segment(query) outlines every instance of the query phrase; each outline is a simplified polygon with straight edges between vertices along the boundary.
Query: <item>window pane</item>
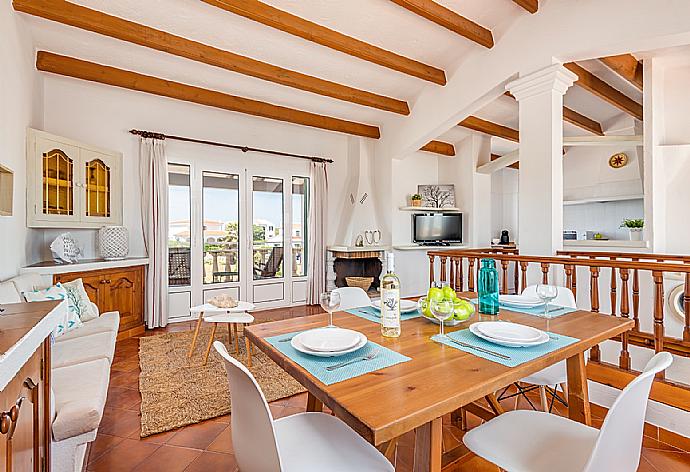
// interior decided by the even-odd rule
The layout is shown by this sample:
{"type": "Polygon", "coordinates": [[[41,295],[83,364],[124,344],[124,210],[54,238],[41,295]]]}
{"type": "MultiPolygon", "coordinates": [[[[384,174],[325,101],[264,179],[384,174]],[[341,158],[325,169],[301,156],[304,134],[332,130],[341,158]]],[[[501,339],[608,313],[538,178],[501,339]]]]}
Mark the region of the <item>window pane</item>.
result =
{"type": "Polygon", "coordinates": [[[309,186],[309,179],[305,177],[292,177],[292,270],[294,276],[307,276],[307,261],[308,241],[307,226],[309,198],[308,192],[309,186]]]}
{"type": "Polygon", "coordinates": [[[169,258],[169,286],[191,285],[191,216],[190,193],[190,167],[186,165],[168,164],[169,190],[169,221],[168,236],[169,258]]]}
{"type": "Polygon", "coordinates": [[[253,226],[252,230],[253,238],[253,271],[255,280],[282,277],[284,252],[283,241],[283,179],[260,177],[253,177],[253,187],[252,191],[253,205],[253,226]]]}
{"type": "Polygon", "coordinates": [[[234,174],[203,172],[203,232],[204,242],[203,279],[205,284],[239,281],[239,176],[234,174]]]}

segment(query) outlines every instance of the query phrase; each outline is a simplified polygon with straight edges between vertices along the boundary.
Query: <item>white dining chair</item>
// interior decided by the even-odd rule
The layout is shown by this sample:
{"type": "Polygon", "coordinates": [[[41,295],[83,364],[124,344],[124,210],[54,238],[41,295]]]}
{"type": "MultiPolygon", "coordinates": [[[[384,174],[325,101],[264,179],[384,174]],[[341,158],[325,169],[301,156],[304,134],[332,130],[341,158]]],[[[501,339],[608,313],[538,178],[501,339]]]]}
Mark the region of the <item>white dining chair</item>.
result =
{"type": "Polygon", "coordinates": [[[554,472],[601,472],[606,471],[635,472],[639,464],[645,416],[649,393],[655,374],[664,370],[672,363],[672,356],[665,351],[657,354],[650,360],[642,373],[623,389],[608,413],[600,430],[559,416],[538,411],[520,410],[505,413],[471,430],[464,435],[463,442],[474,453],[507,471],[554,472]]]}
{"type": "MultiPolygon", "coordinates": [[[[520,380],[521,383],[526,383],[538,387],[543,410],[549,413],[555,400],[560,400],[557,395],[557,387],[560,387],[564,395],[566,395],[567,370],[565,361],[561,361],[520,380]],[[547,387],[553,388],[551,402],[549,405],[547,394],[547,387]]],[[[576,304],[575,297],[571,290],[566,287],[559,286],[556,298],[550,303],[554,305],[571,308],[576,308],[576,304]]],[[[538,298],[536,291],[536,285],[532,285],[527,287],[523,290],[522,295],[538,298]]],[[[523,395],[530,390],[530,388],[524,389],[517,383],[518,393],[515,395],[523,395]]],[[[502,395],[498,396],[500,400],[511,397],[502,395]]],[[[526,397],[531,406],[531,401],[526,397]]]]}
{"type": "Polygon", "coordinates": [[[372,305],[371,304],[371,300],[365,291],[358,287],[339,287],[332,291],[340,294],[341,301],[339,310],[344,310],[372,305]]]}
{"type": "Polygon", "coordinates": [[[217,340],[213,346],[223,358],[231,393],[231,424],[234,453],[241,472],[299,472],[394,471],[392,464],[375,448],[337,418],[323,413],[301,413],[274,420],[266,400],[257,382],[249,370],[241,363],[229,355],[225,346],[217,340]]]}

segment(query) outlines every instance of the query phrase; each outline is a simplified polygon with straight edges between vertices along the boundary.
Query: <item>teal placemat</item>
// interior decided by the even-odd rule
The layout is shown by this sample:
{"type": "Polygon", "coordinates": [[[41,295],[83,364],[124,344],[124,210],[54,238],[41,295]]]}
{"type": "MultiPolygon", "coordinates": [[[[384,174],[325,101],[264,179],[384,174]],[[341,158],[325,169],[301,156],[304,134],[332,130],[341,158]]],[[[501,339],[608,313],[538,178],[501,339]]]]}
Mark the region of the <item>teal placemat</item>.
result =
{"type": "MultiPolygon", "coordinates": [[[[544,311],[543,307],[531,308],[520,308],[499,303],[499,307],[509,311],[544,317],[544,311]]],[[[577,308],[565,307],[549,304],[548,318],[554,318],[577,311],[577,308]]],[[[478,299],[469,300],[476,305],[478,305],[478,299]]]]}
{"type": "MultiPolygon", "coordinates": [[[[369,320],[377,323],[381,323],[380,311],[372,307],[360,307],[346,310],[346,312],[369,320]]],[[[415,318],[421,317],[423,315],[418,310],[414,310],[416,311],[401,314],[401,321],[403,321],[415,318]]]]}
{"type": "Polygon", "coordinates": [[[340,356],[327,358],[308,355],[294,349],[288,339],[301,332],[301,331],[266,338],[265,340],[293,361],[302,367],[324,384],[329,385],[372,372],[404,362],[411,361],[408,357],[370,341],[365,346],[354,352],[340,356]],[[332,371],[325,370],[328,366],[366,356],[374,350],[379,350],[378,355],[373,359],[354,363],[332,371]]]}
{"type": "Polygon", "coordinates": [[[538,346],[528,347],[506,347],[486,341],[473,334],[467,329],[456,331],[447,334],[452,338],[467,344],[489,350],[509,357],[511,359],[506,359],[476,350],[468,347],[464,347],[445,339],[441,339],[440,335],[434,335],[431,339],[449,346],[491,361],[496,362],[508,367],[514,367],[542,356],[579,341],[578,339],[560,334],[548,333],[553,336],[548,342],[538,346]]]}

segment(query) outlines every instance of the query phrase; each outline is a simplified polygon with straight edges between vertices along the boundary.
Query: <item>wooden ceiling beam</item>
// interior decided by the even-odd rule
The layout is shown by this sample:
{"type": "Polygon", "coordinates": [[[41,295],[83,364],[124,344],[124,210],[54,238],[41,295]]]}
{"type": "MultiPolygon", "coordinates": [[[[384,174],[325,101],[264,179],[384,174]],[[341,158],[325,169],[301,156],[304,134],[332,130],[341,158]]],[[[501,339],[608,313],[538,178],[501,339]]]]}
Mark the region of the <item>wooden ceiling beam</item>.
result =
{"type": "Polygon", "coordinates": [[[638,61],[635,57],[630,54],[622,54],[613,56],[603,57],[599,59],[604,64],[629,82],[639,90],[643,91],[643,68],[642,63],[638,61]]]}
{"type": "Polygon", "coordinates": [[[491,31],[445,7],[431,0],[390,0],[394,3],[445,28],[481,45],[488,48],[492,48],[494,44],[493,36],[491,31]]]}
{"type": "Polygon", "coordinates": [[[513,0],[513,1],[527,11],[533,14],[537,12],[538,10],[538,0],[513,0]]]}
{"type": "Polygon", "coordinates": [[[515,142],[519,142],[519,131],[509,127],[498,124],[473,116],[469,116],[457,125],[494,136],[503,138],[515,142]]]}
{"type": "MultiPolygon", "coordinates": [[[[565,106],[563,108],[563,120],[599,136],[603,136],[604,134],[600,123],[581,114],[565,106]]],[[[507,91],[503,94],[514,99],[516,98],[509,92],[507,91]]]]}
{"type": "MultiPolygon", "coordinates": [[[[519,162],[520,161],[516,162],[505,167],[508,167],[519,170],[519,162]]],[[[491,161],[494,161],[498,159],[503,156],[491,153],[491,161]]]]}
{"type": "Polygon", "coordinates": [[[172,54],[181,57],[286,86],[353,103],[409,116],[409,108],[406,102],[343,85],[279,67],[210,46],[78,5],[61,0],[14,0],[13,5],[15,10],[124,41],[172,54]]]}
{"type": "Polygon", "coordinates": [[[433,153],[451,157],[455,156],[455,149],[452,144],[433,140],[435,141],[431,141],[419,150],[433,153]]]}
{"type": "Polygon", "coordinates": [[[597,77],[582,67],[575,63],[568,63],[564,66],[579,77],[576,83],[579,86],[626,113],[634,117],[639,120],[643,120],[643,116],[642,105],[613,87],[597,77]]]}
{"type": "Polygon", "coordinates": [[[37,54],[36,65],[38,70],[123,88],[241,113],[332,131],[372,138],[380,138],[380,132],[378,127],[349,121],[285,107],[180,83],[96,63],[81,60],[40,50],[37,54]]]}
{"type": "Polygon", "coordinates": [[[445,71],[403,56],[354,38],[291,14],[256,0],[201,0],[208,4],[304,39],[364,60],[428,81],[441,85],[446,85],[445,71]]]}

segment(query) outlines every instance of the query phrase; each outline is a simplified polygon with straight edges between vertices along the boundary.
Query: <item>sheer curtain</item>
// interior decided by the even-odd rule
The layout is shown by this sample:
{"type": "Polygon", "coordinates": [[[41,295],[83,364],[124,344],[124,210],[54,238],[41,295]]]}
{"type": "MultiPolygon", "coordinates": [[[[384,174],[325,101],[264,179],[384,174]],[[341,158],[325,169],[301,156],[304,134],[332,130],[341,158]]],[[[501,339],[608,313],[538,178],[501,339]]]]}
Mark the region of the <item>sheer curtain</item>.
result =
{"type": "Polygon", "coordinates": [[[141,137],[139,148],[139,173],[141,193],[141,218],[144,241],[149,260],[146,289],[146,324],[148,328],[165,327],[168,321],[168,179],[164,140],[150,137],[141,137]]]}
{"type": "Polygon", "coordinates": [[[312,161],[310,167],[310,180],[311,184],[309,218],[309,245],[308,276],[307,304],[319,304],[320,293],[325,290],[326,272],[326,233],[328,198],[328,187],[326,163],[312,161]]]}

